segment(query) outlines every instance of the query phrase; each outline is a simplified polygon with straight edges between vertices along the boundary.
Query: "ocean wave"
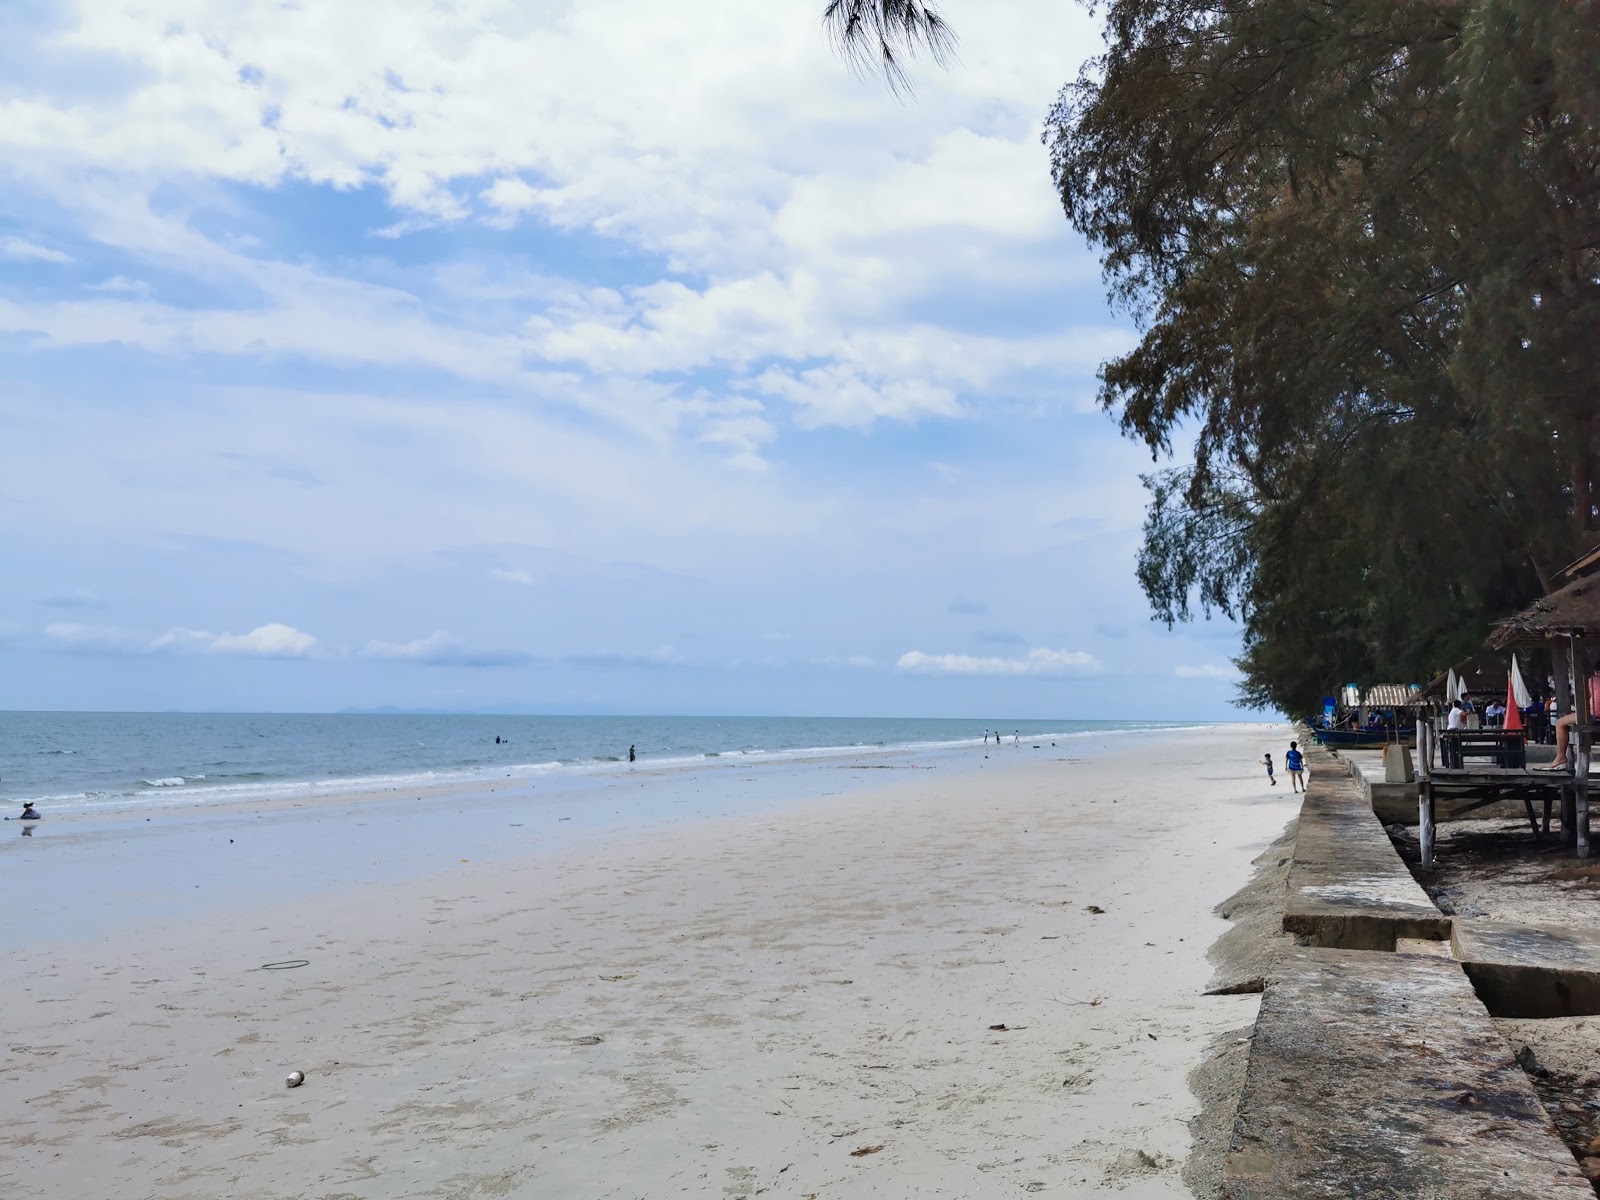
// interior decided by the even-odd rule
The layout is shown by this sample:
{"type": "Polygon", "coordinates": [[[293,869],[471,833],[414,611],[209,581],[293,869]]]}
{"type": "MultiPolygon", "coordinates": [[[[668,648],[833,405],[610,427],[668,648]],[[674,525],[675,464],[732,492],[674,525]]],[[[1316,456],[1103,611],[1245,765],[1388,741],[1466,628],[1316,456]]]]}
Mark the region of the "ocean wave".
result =
{"type": "MultiPolygon", "coordinates": [[[[704,740],[646,751],[632,764],[612,755],[503,764],[471,759],[436,768],[315,777],[257,770],[212,771],[210,781],[200,774],[145,778],[100,790],[40,787],[32,800],[68,811],[103,812],[154,807],[231,805],[368,793],[395,793],[396,800],[409,800],[406,791],[443,787],[490,788],[510,780],[529,782],[546,777],[601,780],[628,772],[653,772],[755,770],[782,765],[866,757],[962,754],[985,747],[982,736],[916,741],[865,741],[768,749],[753,745],[704,749],[704,740]]],[[[1204,727],[1204,723],[1132,722],[1089,728],[1030,731],[1023,736],[1019,749],[1060,740],[1063,745],[1082,744],[1081,740],[1145,734],[1158,736],[1204,727]]]]}

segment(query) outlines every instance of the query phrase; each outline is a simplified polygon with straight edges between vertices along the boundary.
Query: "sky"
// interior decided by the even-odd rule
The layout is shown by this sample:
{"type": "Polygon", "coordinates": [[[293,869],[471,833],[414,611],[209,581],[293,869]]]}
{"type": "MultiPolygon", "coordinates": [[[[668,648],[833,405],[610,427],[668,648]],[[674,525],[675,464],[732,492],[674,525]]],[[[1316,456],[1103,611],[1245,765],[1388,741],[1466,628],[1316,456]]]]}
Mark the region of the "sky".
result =
{"type": "Polygon", "coordinates": [[[1101,43],[1092,17],[1062,0],[944,6],[961,41],[949,70],[920,65],[910,99],[848,72],[828,46],[817,0],[697,0],[691,7],[632,0],[342,0],[337,4],[226,0],[11,0],[0,22],[0,708],[313,711],[371,708],[563,712],[1233,718],[1235,627],[1155,624],[1132,574],[1152,459],[1095,406],[1097,363],[1134,344],[1132,320],[1107,308],[1098,262],[1061,215],[1040,133],[1050,101],[1101,43]]]}

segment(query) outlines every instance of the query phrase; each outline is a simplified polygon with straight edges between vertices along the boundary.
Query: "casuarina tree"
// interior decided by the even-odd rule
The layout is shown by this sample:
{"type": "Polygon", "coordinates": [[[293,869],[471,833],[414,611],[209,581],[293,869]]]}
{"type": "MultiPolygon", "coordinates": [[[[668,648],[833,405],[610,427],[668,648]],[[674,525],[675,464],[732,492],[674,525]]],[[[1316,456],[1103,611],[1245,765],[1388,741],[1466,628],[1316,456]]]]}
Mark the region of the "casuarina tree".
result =
{"type": "MultiPolygon", "coordinates": [[[[1139,344],[1101,367],[1100,402],[1156,459],[1138,574],[1158,618],[1169,623],[1218,612],[1244,625],[1242,700],[1303,713],[1331,682],[1420,678],[1479,647],[1487,622],[1559,584],[1558,568],[1596,540],[1600,408],[1594,332],[1600,329],[1600,20],[1592,5],[1473,0],[1447,4],[1386,0],[1116,0],[1104,5],[1106,46],[1061,93],[1046,119],[1045,141],[1066,216],[1100,254],[1112,302],[1138,322],[1139,344]]],[[[926,38],[926,5],[845,5],[879,15],[834,30],[863,48],[887,37],[896,69],[926,38]]]]}

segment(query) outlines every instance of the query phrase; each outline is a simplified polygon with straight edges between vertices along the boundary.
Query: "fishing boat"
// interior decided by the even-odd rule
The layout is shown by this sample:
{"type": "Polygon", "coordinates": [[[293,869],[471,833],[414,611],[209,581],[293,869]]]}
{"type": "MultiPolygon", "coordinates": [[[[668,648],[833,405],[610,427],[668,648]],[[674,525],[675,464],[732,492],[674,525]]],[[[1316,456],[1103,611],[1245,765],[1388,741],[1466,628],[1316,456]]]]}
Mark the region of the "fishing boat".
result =
{"type": "Polygon", "coordinates": [[[1397,742],[1403,745],[1415,745],[1415,727],[1398,728],[1376,727],[1377,728],[1313,729],[1313,735],[1318,743],[1330,749],[1352,749],[1381,748],[1388,744],[1397,742]]]}

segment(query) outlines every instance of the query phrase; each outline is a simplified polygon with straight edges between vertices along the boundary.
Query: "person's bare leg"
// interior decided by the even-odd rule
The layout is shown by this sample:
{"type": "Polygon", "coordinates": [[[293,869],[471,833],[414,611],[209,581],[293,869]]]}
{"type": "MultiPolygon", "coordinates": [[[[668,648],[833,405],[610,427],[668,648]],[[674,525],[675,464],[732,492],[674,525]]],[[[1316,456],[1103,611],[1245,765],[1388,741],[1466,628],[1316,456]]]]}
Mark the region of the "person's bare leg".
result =
{"type": "Polygon", "coordinates": [[[1576,713],[1569,713],[1558,719],[1555,724],[1556,744],[1555,757],[1551,765],[1542,769],[1555,771],[1566,770],[1566,760],[1571,731],[1576,726],[1576,713]]]}
{"type": "Polygon", "coordinates": [[[1561,763],[1565,762],[1569,746],[1571,730],[1575,727],[1577,718],[1575,713],[1569,713],[1559,719],[1556,726],[1556,760],[1561,763]]]}

